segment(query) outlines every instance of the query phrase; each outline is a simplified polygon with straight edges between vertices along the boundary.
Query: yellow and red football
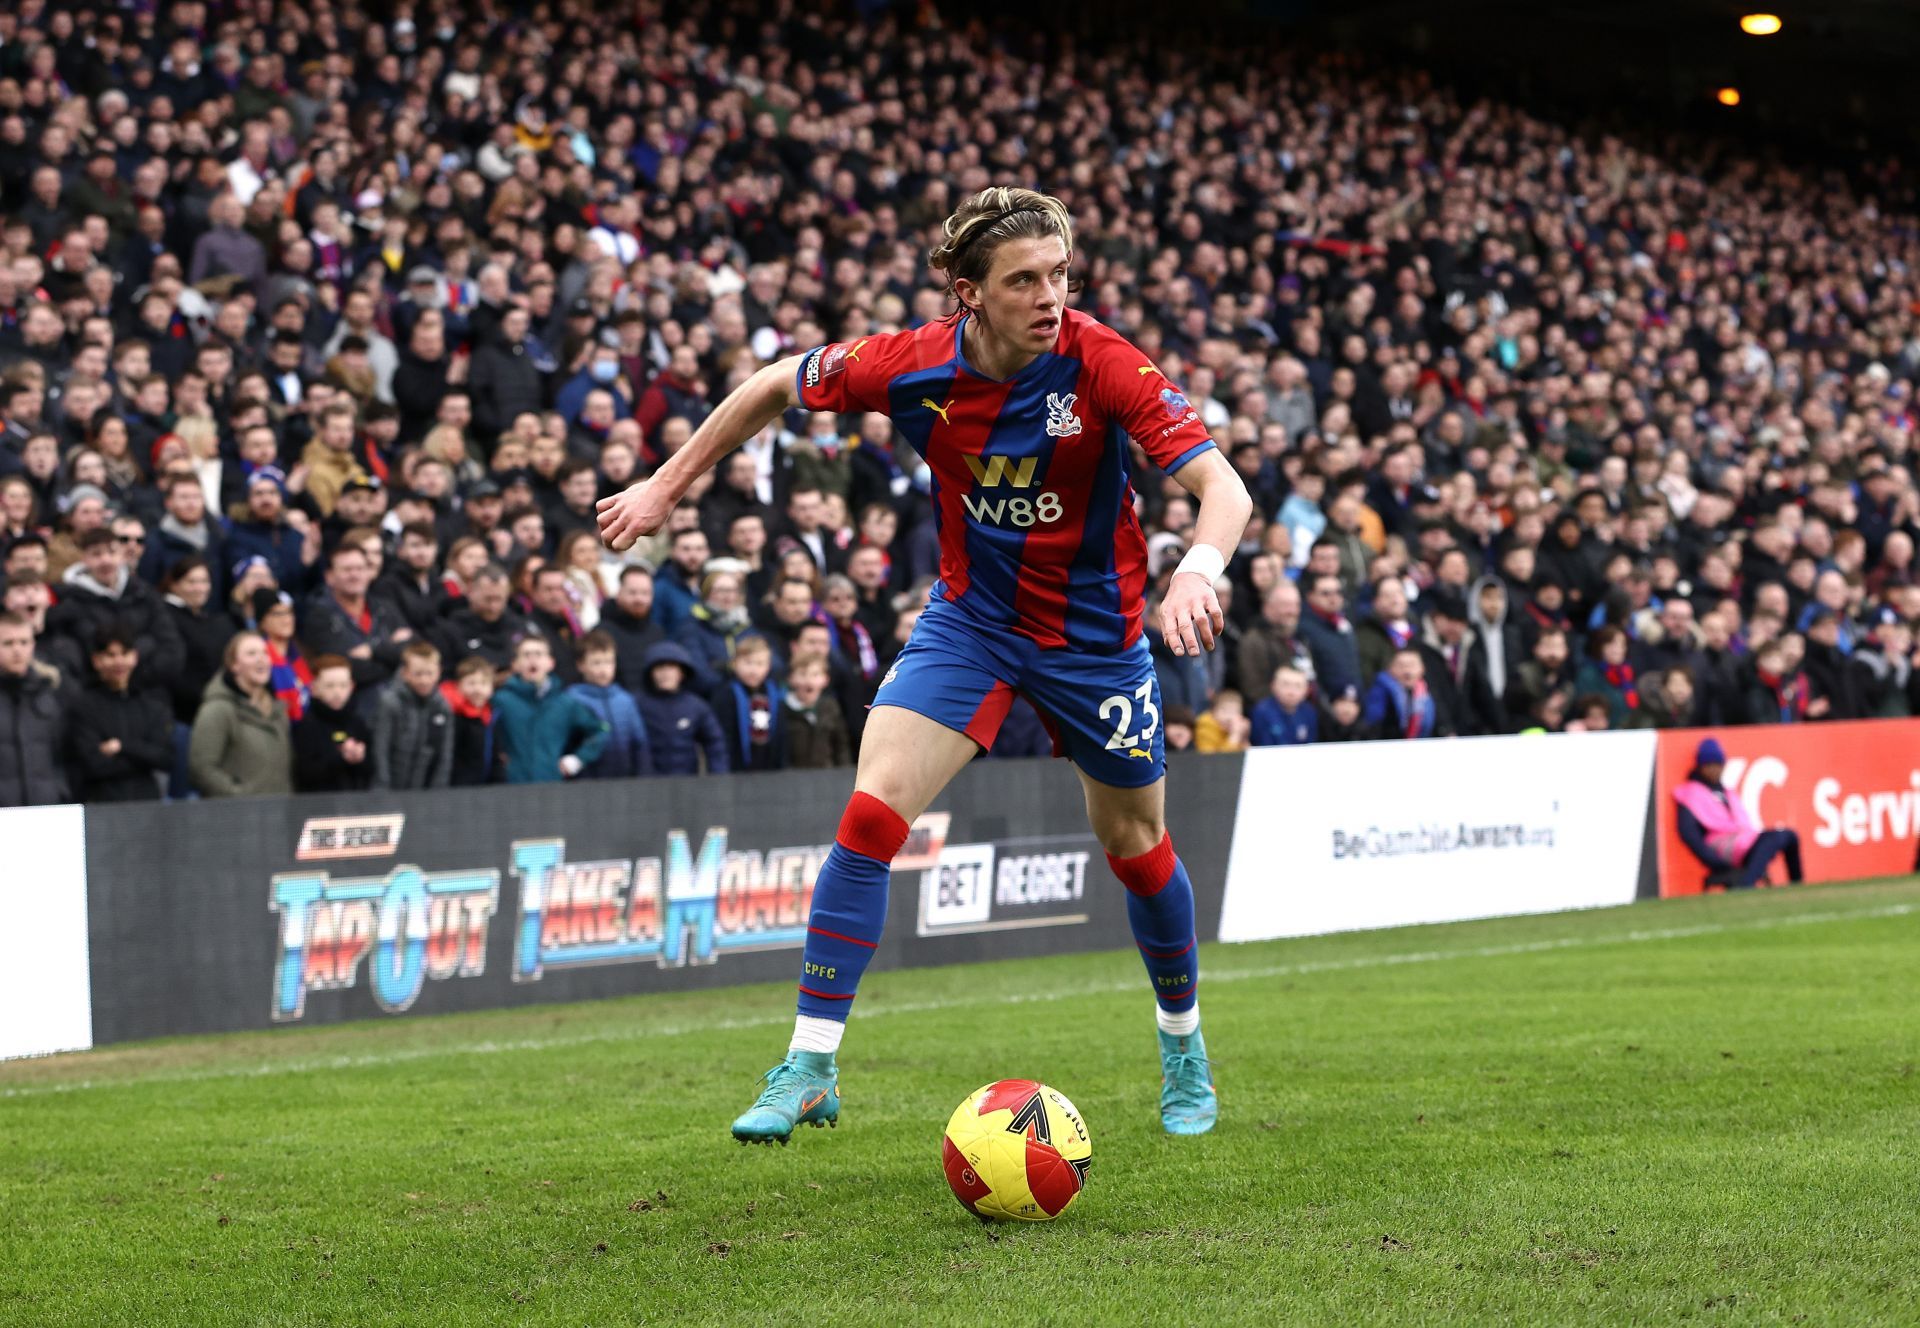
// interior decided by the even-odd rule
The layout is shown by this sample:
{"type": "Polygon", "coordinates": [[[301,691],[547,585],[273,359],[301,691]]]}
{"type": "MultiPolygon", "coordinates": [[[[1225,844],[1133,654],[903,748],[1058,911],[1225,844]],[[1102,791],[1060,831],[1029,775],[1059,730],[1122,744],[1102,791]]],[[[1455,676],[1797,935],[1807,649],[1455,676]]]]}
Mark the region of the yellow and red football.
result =
{"type": "Polygon", "coordinates": [[[1012,1079],[989,1084],[973,1092],[952,1112],[942,1144],[943,1168],[951,1190],[963,1205],[981,1218],[1029,1221],[1049,1221],[1063,1213],[1083,1188],[1091,1160],[1091,1140],[1082,1116],[1065,1095],[1039,1081],[1012,1079]]]}

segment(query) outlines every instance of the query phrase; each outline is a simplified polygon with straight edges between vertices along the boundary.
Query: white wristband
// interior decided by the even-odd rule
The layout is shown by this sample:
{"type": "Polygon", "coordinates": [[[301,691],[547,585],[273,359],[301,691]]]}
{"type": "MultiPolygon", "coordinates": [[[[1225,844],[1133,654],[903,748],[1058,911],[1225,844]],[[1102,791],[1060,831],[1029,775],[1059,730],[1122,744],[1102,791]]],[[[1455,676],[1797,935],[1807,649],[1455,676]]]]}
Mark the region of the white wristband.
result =
{"type": "Polygon", "coordinates": [[[1197,543],[1189,549],[1176,569],[1176,573],[1192,573],[1202,576],[1210,586],[1224,574],[1226,561],[1222,554],[1211,544],[1197,543]]]}

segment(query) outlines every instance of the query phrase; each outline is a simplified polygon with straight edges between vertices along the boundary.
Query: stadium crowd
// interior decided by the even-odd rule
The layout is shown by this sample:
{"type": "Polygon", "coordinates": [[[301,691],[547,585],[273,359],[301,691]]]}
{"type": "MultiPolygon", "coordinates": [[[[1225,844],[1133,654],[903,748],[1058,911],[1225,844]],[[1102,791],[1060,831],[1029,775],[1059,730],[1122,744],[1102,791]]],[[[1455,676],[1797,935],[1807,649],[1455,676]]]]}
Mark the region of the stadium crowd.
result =
{"type": "MultiPolygon", "coordinates": [[[[1136,341],[1185,390],[1256,497],[1256,516],[1219,589],[1230,619],[1223,650],[1190,659],[1156,648],[1170,748],[1615,727],[1820,721],[1920,709],[1914,387],[1920,375],[1920,249],[1911,200],[1685,143],[1653,151],[1345,62],[1254,51],[1199,53],[1128,35],[1019,53],[922,5],[858,18],[790,4],[554,5],[175,3],[132,8],[22,0],[0,15],[0,804],[846,765],[866,707],[938,570],[927,471],[880,417],[790,416],[729,457],[652,542],[616,559],[597,540],[593,506],[673,453],[727,390],[773,358],[945,317],[952,307],[922,260],[954,203],[987,183],[1027,183],[1062,196],[1077,220],[1080,304],[1136,341]]],[[[1183,554],[1192,501],[1136,458],[1135,482],[1160,584],[1183,554]]],[[[993,755],[1048,751],[1039,717],[1019,707],[993,755]]]]}

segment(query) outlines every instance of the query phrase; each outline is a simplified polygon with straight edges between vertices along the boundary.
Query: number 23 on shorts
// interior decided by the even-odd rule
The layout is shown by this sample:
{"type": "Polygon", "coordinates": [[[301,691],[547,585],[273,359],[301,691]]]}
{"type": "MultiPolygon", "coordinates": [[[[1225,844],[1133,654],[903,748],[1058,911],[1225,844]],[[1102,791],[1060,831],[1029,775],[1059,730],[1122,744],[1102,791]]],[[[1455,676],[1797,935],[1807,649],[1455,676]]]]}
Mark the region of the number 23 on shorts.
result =
{"type": "Polygon", "coordinates": [[[1119,751],[1149,747],[1158,726],[1160,715],[1152,700],[1153,681],[1149,679],[1136,688],[1131,698],[1123,693],[1110,695],[1100,703],[1097,713],[1101,721],[1114,723],[1113,731],[1105,745],[1107,751],[1119,751]],[[1137,733],[1128,732],[1134,724],[1134,698],[1139,701],[1144,727],[1137,733]]]}

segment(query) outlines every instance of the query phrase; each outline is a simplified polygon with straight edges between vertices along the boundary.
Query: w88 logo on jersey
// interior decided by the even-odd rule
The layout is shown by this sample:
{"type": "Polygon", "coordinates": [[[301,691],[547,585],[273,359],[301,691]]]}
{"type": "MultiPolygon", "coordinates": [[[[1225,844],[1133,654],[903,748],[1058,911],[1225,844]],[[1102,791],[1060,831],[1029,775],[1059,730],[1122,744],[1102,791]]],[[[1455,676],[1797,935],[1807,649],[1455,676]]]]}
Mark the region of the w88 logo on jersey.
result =
{"type": "Polygon", "coordinates": [[[963,503],[969,515],[978,523],[1021,528],[1056,522],[1064,515],[1064,504],[1055,492],[1043,492],[1035,499],[1019,496],[1007,498],[964,497],[963,503]]]}

